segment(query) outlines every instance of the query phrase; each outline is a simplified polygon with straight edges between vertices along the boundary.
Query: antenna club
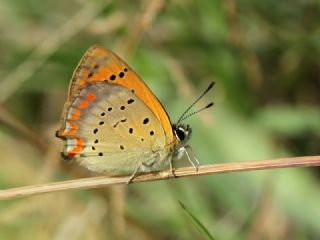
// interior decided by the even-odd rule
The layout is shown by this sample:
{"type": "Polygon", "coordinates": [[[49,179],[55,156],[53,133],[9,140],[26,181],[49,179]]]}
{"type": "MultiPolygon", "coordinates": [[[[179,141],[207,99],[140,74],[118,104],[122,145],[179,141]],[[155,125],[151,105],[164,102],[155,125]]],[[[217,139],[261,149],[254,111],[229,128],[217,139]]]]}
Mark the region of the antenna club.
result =
{"type": "Polygon", "coordinates": [[[208,87],[206,91],[209,91],[215,84],[215,82],[213,80],[210,85],[208,87]]]}
{"type": "Polygon", "coordinates": [[[186,115],[189,111],[203,96],[214,86],[215,82],[213,81],[212,81],[206,90],[191,104],[184,112],[178,120],[177,123],[179,123],[184,119],[187,117],[188,117],[200,111],[202,111],[202,110],[212,106],[213,104],[214,103],[210,104],[209,105],[202,109],[187,115],[186,117],[186,115]]]}
{"type": "Polygon", "coordinates": [[[213,106],[214,104],[214,102],[212,102],[208,104],[205,108],[209,108],[213,106]]]}

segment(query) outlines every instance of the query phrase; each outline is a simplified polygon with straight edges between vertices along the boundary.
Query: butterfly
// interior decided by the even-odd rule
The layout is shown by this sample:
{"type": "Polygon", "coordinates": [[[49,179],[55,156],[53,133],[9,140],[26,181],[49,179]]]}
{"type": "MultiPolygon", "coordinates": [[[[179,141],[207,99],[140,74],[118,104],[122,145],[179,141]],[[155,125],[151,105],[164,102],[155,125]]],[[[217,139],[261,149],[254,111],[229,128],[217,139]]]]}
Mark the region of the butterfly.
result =
{"type": "MultiPolygon", "coordinates": [[[[172,124],[169,117],[164,108],[149,88],[129,66],[113,52],[98,46],[92,46],[87,50],[74,72],[69,87],[68,97],[61,118],[61,128],[56,132],[56,136],[64,141],[62,155],[66,160],[75,159],[83,166],[92,171],[106,174],[112,176],[126,175],[130,177],[128,183],[139,173],[157,170],[162,166],[169,165],[173,174],[173,160],[179,159],[186,153],[193,166],[197,167],[191,160],[188,151],[189,147],[186,143],[190,136],[191,132],[189,125],[183,125],[180,121],[194,113],[185,116],[192,106],[188,108],[176,124],[172,124]]],[[[198,99],[211,89],[214,83],[211,83],[208,88],[198,99]]],[[[212,103],[205,107],[211,107],[212,103]]]]}

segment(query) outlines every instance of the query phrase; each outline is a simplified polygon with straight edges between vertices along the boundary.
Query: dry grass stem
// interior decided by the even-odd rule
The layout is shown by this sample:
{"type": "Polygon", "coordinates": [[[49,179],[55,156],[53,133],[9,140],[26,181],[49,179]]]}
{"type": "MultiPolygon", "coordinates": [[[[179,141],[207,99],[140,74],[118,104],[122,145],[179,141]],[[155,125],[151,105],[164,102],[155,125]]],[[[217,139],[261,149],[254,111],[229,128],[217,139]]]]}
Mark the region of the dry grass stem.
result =
{"type": "Polygon", "coordinates": [[[131,53],[133,52],[140,41],[142,37],[148,30],[151,26],[153,21],[161,10],[163,9],[165,2],[166,1],[160,0],[154,0],[150,1],[145,1],[145,3],[141,12],[137,18],[128,30],[128,33],[122,41],[119,41],[119,43],[117,47],[115,47],[117,53],[118,53],[123,56],[127,56],[132,54],[131,53]]]}
{"type": "MultiPolygon", "coordinates": [[[[281,168],[300,167],[320,166],[320,156],[305,156],[303,157],[281,158],[279,159],[263,160],[240,162],[205,165],[199,167],[198,171],[196,171],[191,167],[180,168],[175,170],[175,174],[176,178],[191,176],[196,176],[236,172],[281,168]]],[[[126,184],[129,177],[111,177],[102,176],[98,177],[87,178],[51,183],[29,186],[14,188],[0,191],[0,200],[13,199],[37,194],[54,192],[66,190],[96,188],[119,184],[126,184]]],[[[160,180],[166,180],[174,177],[172,176],[170,171],[163,171],[141,175],[135,178],[133,183],[160,180]]]]}
{"type": "Polygon", "coordinates": [[[33,75],[59,47],[65,42],[69,40],[88,25],[89,23],[103,11],[104,7],[111,3],[110,1],[106,1],[101,5],[97,5],[89,1],[65,23],[54,33],[53,33],[46,39],[40,42],[33,52],[31,53],[27,59],[18,66],[5,78],[1,81],[0,86],[0,102],[6,101],[21,85],[25,81],[33,75]]]}
{"type": "Polygon", "coordinates": [[[34,146],[39,150],[42,152],[46,152],[48,150],[48,146],[47,142],[38,135],[31,129],[18,119],[2,105],[0,103],[0,122],[17,132],[26,139],[34,146]]]}

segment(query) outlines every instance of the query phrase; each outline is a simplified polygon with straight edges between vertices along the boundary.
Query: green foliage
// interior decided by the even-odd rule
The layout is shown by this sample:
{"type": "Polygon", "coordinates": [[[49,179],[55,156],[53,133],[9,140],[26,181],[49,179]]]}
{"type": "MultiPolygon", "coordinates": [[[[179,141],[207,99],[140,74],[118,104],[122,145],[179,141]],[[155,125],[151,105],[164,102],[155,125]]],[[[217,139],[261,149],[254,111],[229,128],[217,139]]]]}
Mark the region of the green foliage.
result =
{"type": "Polygon", "coordinates": [[[213,236],[211,235],[209,231],[201,222],[191,211],[187,209],[185,205],[181,202],[179,200],[179,204],[180,206],[192,220],[194,224],[205,237],[210,240],[214,240],[213,236]]]}

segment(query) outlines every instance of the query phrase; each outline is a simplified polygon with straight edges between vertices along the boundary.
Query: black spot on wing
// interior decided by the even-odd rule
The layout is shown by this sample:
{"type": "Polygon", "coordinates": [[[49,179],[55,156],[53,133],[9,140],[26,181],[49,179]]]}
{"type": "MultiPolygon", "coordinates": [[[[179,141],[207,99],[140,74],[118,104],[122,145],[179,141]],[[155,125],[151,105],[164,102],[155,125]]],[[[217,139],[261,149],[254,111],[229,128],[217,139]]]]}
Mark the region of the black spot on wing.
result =
{"type": "Polygon", "coordinates": [[[68,161],[74,159],[68,156],[68,155],[63,152],[60,153],[60,154],[63,159],[68,161]]]}
{"type": "Polygon", "coordinates": [[[130,99],[126,102],[129,104],[132,104],[134,101],[134,99],[130,99]]]}
{"type": "Polygon", "coordinates": [[[114,74],[110,76],[109,79],[113,81],[116,79],[116,74],[115,76],[114,74]]]}
{"type": "Polygon", "coordinates": [[[93,70],[92,72],[91,70],[88,74],[88,78],[91,78],[94,74],[93,70]]]}
{"type": "Polygon", "coordinates": [[[147,124],[149,122],[149,118],[146,118],[143,120],[143,124],[147,124]]]}

